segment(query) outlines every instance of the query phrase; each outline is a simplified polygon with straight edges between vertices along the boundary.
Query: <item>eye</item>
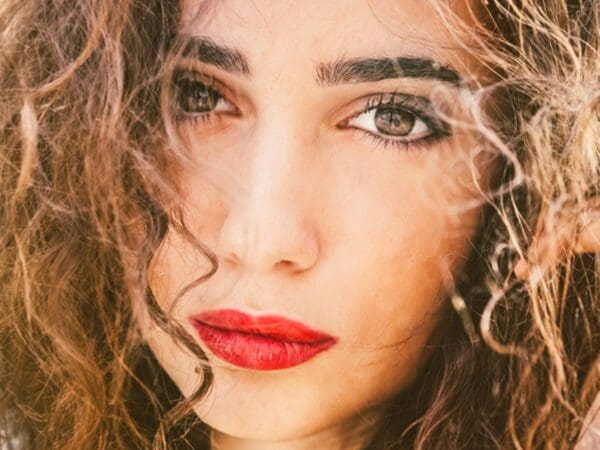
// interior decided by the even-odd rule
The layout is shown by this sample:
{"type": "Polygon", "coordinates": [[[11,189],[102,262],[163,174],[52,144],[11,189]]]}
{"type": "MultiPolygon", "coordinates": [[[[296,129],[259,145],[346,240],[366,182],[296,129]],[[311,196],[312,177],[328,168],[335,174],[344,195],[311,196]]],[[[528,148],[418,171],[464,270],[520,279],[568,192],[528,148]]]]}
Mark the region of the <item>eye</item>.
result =
{"type": "Polygon", "coordinates": [[[384,106],[374,107],[360,114],[354,118],[348,121],[348,126],[363,129],[372,133],[396,137],[404,137],[426,135],[429,131],[429,127],[412,112],[393,106],[386,105],[384,106]]]}
{"type": "Polygon", "coordinates": [[[214,115],[219,113],[238,114],[238,109],[221,93],[217,82],[200,74],[187,71],[176,71],[173,77],[172,88],[172,97],[175,116],[178,121],[190,119],[194,120],[199,119],[208,120],[214,115]]]}
{"type": "Polygon", "coordinates": [[[438,118],[431,103],[427,98],[397,93],[393,94],[381,94],[368,100],[362,111],[341,122],[340,127],[346,129],[354,129],[364,132],[379,143],[388,144],[394,144],[408,146],[414,144],[428,142],[445,137],[450,134],[448,125],[438,118]]]}

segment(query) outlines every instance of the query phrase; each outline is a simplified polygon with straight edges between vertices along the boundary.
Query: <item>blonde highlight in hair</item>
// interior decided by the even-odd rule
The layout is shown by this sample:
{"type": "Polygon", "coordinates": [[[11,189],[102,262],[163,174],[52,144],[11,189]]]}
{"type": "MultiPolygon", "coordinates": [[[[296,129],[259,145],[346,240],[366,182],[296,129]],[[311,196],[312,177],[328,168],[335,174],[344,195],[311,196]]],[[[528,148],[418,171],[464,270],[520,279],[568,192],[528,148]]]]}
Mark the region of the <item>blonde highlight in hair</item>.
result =
{"type": "MultiPolygon", "coordinates": [[[[168,227],[167,199],[176,195],[167,175],[175,163],[166,152],[159,101],[161,72],[176,28],[178,5],[173,2],[100,1],[64,1],[40,3],[3,1],[0,18],[6,38],[2,42],[0,66],[0,181],[2,185],[0,223],[1,346],[0,363],[4,436],[8,445],[15,435],[26,448],[171,448],[172,442],[185,442],[185,428],[174,430],[176,422],[190,422],[189,401],[175,404],[177,390],[152,364],[133,316],[132,305],[147,304],[157,324],[166,329],[168,320],[147,291],[146,268],[168,227]]],[[[172,332],[201,359],[204,354],[179,327],[172,332]]],[[[196,395],[201,397],[210,383],[210,369],[196,395]]]]}

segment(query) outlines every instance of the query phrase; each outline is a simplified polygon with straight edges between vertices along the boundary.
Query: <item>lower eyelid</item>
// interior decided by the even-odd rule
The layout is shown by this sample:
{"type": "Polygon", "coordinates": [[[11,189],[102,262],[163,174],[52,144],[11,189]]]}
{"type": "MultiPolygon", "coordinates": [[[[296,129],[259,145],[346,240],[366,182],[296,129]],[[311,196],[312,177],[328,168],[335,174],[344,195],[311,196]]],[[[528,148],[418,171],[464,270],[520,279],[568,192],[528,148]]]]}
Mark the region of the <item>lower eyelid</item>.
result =
{"type": "Polygon", "coordinates": [[[374,133],[365,129],[355,128],[355,130],[361,132],[370,136],[380,138],[380,139],[392,142],[404,142],[409,144],[415,142],[428,138],[435,134],[431,132],[421,133],[414,136],[389,136],[382,134],[374,133]]]}
{"type": "Polygon", "coordinates": [[[415,151],[426,150],[437,143],[442,141],[447,138],[451,137],[451,134],[443,134],[433,131],[425,135],[408,138],[401,138],[397,139],[373,133],[361,128],[348,127],[340,129],[340,131],[350,131],[356,136],[352,139],[357,139],[362,141],[366,141],[370,146],[380,146],[385,148],[390,146],[402,151],[415,151]]]}
{"type": "Polygon", "coordinates": [[[238,108],[224,97],[222,97],[212,111],[200,112],[196,113],[188,112],[180,108],[178,112],[175,114],[177,122],[181,122],[190,121],[194,123],[201,121],[205,123],[210,121],[222,119],[225,116],[238,116],[239,112],[238,108]],[[222,102],[226,103],[226,106],[222,109],[217,109],[222,102]]]}
{"type": "Polygon", "coordinates": [[[193,114],[182,112],[180,112],[175,115],[175,124],[180,125],[186,124],[197,125],[200,121],[202,124],[206,124],[215,120],[214,114],[209,112],[205,113],[201,113],[193,114]]]}

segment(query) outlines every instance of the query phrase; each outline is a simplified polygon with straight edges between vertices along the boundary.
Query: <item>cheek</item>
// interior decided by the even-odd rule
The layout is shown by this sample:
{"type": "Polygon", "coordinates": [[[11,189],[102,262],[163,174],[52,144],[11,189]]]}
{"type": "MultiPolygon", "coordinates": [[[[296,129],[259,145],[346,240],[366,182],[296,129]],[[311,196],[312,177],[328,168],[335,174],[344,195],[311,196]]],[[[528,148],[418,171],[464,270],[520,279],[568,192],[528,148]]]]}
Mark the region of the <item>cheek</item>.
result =
{"type": "Polygon", "coordinates": [[[327,202],[340,205],[338,212],[330,210],[321,224],[328,231],[323,234],[330,239],[324,245],[340,253],[333,257],[355,272],[362,272],[360,279],[364,284],[384,287],[391,290],[390,284],[401,292],[409,286],[420,288],[454,272],[468,250],[468,243],[476,228],[479,216],[479,207],[473,206],[479,198],[472,187],[457,180],[468,179],[468,172],[447,171],[430,164],[430,168],[399,168],[386,175],[381,169],[376,180],[363,178],[356,182],[340,179],[333,183],[337,188],[327,202]]]}
{"type": "Polygon", "coordinates": [[[382,359],[381,355],[391,356],[395,352],[405,358],[416,360],[426,338],[434,327],[452,284],[452,276],[460,270],[469,252],[469,241],[477,226],[480,208],[464,207],[476,197],[467,184],[451,183],[449,179],[467,179],[468,172],[435,169],[433,165],[431,170],[395,170],[394,176],[379,178],[376,183],[363,178],[361,189],[345,188],[353,191],[352,202],[347,204],[346,215],[342,221],[330,216],[330,226],[341,231],[330,245],[340,251],[331,258],[337,266],[328,268],[335,279],[329,299],[338,299],[339,304],[329,304],[332,310],[343,311],[347,334],[353,333],[358,345],[384,346],[400,342],[395,351],[378,350],[371,353],[372,357],[382,359]],[[445,180],[453,189],[440,187],[441,180],[445,180]]]}
{"type": "MultiPolygon", "coordinates": [[[[154,255],[148,268],[148,285],[160,307],[165,311],[169,309],[181,291],[200,277],[212,271],[212,263],[201,251],[193,246],[181,236],[170,230],[158,250],[154,255]]],[[[201,285],[193,291],[200,294],[203,290],[203,286],[201,285]]],[[[179,305],[183,307],[187,301],[184,297],[179,305]]],[[[181,315],[174,311],[175,316],[181,315]]]]}
{"type": "MultiPolygon", "coordinates": [[[[210,258],[202,251],[201,247],[207,249],[209,253],[215,251],[219,227],[222,223],[227,212],[222,192],[212,183],[206,177],[204,173],[194,172],[194,183],[190,182],[191,176],[187,174],[178,173],[179,180],[182,184],[183,222],[196,241],[194,244],[171,226],[159,247],[155,252],[151,260],[148,271],[149,285],[156,299],[163,309],[167,309],[181,289],[213,270],[213,264],[210,258]]],[[[203,283],[194,290],[200,294],[204,288],[203,283]]]]}

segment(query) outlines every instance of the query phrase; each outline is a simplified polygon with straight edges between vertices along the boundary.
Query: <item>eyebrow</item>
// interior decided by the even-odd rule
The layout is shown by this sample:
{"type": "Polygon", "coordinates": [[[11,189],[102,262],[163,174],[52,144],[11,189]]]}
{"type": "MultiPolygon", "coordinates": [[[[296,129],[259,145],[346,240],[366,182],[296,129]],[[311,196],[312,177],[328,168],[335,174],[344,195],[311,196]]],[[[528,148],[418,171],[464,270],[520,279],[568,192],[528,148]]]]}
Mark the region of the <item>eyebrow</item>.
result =
{"type": "Polygon", "coordinates": [[[415,57],[399,57],[397,58],[360,58],[345,60],[340,59],[330,63],[322,63],[317,66],[316,82],[322,86],[329,86],[346,83],[369,82],[375,82],[387,79],[404,78],[411,78],[432,79],[457,85],[462,84],[462,77],[454,70],[431,59],[415,57]]]}
{"type": "Polygon", "coordinates": [[[206,37],[190,36],[184,35],[179,38],[185,42],[181,55],[184,57],[194,58],[207,64],[212,65],[228,72],[249,75],[251,71],[247,60],[238,50],[217,44],[212,40],[206,37]]]}
{"type": "MultiPolygon", "coordinates": [[[[397,58],[367,58],[339,59],[330,63],[319,63],[316,68],[315,80],[319,86],[330,86],[347,83],[375,82],[387,79],[408,78],[432,79],[456,85],[460,85],[463,81],[462,77],[454,70],[431,59],[415,57],[399,57],[397,58]]],[[[245,56],[237,49],[217,44],[212,39],[202,36],[195,36],[183,35],[179,37],[185,42],[181,55],[185,57],[193,58],[231,73],[235,73],[247,76],[251,74],[250,66],[245,56]]]]}

